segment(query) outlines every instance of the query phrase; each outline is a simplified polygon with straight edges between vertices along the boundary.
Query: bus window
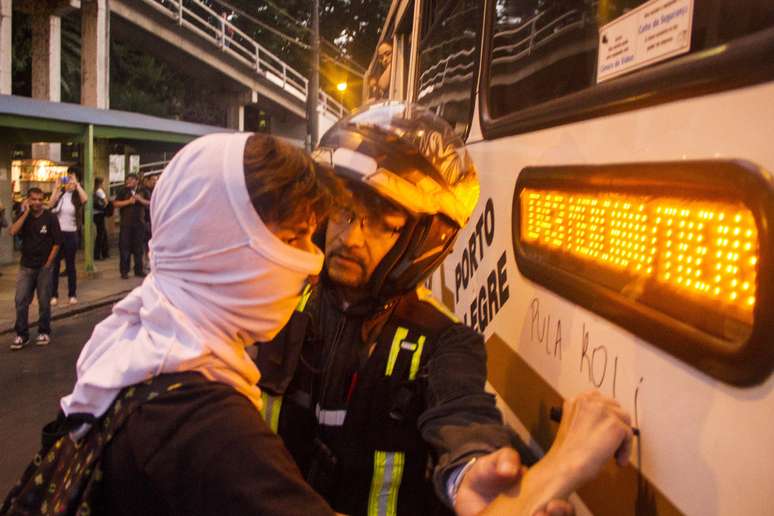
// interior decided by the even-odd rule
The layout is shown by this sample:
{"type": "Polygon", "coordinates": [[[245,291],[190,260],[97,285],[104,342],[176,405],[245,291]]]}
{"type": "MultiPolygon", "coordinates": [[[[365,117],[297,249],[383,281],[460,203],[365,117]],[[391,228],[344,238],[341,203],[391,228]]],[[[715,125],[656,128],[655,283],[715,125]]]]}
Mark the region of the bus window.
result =
{"type": "MultiPolygon", "coordinates": [[[[552,101],[578,93],[589,93],[608,85],[599,83],[597,62],[601,28],[643,4],[654,4],[640,0],[605,1],[601,0],[496,0],[487,14],[489,27],[485,68],[485,119],[493,121],[548,104],[552,101]]],[[[769,0],[752,0],[741,2],[730,0],[706,1],[696,0],[688,14],[692,17],[689,53],[694,54],[710,49],[716,49],[735,40],[774,27],[774,4],[769,0]]],[[[656,67],[665,61],[657,61],[638,71],[610,79],[613,83],[656,67]]],[[[628,92],[630,96],[675,86],[665,79],[660,85],[650,84],[648,91],[628,92]]],[[[589,111],[588,106],[575,102],[570,108],[577,119],[579,110],[589,111]]],[[[573,118],[564,105],[564,114],[557,113],[556,119],[573,118]]],[[[717,81],[717,68],[706,72],[717,81]]],[[[690,80],[696,82],[695,72],[690,80]]]]}
{"type": "Polygon", "coordinates": [[[482,20],[482,2],[474,0],[432,0],[424,3],[419,51],[419,70],[416,88],[418,102],[429,107],[448,121],[464,139],[472,117],[475,85],[477,77],[479,53],[480,31],[482,20]]]}

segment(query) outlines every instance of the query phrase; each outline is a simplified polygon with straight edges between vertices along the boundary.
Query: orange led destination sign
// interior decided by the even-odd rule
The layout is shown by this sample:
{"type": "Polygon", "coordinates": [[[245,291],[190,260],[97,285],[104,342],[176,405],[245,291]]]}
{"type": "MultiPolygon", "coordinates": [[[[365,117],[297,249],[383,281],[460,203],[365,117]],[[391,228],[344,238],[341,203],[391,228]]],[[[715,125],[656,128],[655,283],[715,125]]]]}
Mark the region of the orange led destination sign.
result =
{"type": "Polygon", "coordinates": [[[639,279],[658,282],[661,286],[700,305],[722,311],[748,324],[752,324],[752,312],[755,305],[756,278],[759,248],[758,233],[752,213],[741,204],[696,201],[671,197],[653,197],[524,188],[521,192],[521,238],[524,243],[591,262],[612,272],[628,275],[634,281],[639,279]]]}
{"type": "Polygon", "coordinates": [[[741,160],[668,161],[663,162],[525,167],[519,172],[514,190],[512,218],[513,247],[517,266],[524,277],[575,304],[593,312],[710,375],[734,385],[751,385],[761,382],[774,371],[774,249],[774,174],[753,163],[741,160]]]}

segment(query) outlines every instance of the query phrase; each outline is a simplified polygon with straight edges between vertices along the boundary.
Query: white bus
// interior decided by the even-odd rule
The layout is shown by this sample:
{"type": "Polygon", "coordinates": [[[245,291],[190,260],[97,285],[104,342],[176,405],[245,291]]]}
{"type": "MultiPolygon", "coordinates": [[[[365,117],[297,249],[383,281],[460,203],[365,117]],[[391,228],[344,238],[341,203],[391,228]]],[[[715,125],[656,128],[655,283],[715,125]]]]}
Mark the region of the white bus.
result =
{"type": "MultiPolygon", "coordinates": [[[[388,98],[421,102],[445,117],[464,138],[479,170],[482,189],[478,208],[429,286],[464,322],[485,334],[489,359],[489,381],[510,424],[539,451],[549,446],[557,427],[548,414],[565,398],[593,387],[616,398],[634,417],[640,434],[629,468],[611,466],[573,498],[579,515],[672,514],[709,515],[774,514],[769,498],[774,467],[774,257],[774,1],[765,0],[394,0],[379,41],[393,46],[388,98]]],[[[370,72],[374,78],[384,73],[375,56],[370,72]]]]}

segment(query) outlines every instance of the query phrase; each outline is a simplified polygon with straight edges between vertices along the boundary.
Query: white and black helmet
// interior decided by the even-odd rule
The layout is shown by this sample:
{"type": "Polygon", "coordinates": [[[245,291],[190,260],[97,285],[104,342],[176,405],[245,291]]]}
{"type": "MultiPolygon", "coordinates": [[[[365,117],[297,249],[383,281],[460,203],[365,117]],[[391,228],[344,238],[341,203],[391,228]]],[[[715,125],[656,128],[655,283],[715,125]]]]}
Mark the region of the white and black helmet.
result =
{"type": "Polygon", "coordinates": [[[315,155],[317,160],[333,166],[338,175],[348,181],[367,187],[405,210],[410,219],[395,245],[378,266],[370,281],[369,289],[377,299],[384,299],[411,291],[433,271],[450,251],[457,234],[468,220],[478,201],[480,188],[475,167],[466,150],[463,142],[446,121],[424,107],[400,102],[388,102],[367,106],[342,119],[324,134],[315,155]]]}

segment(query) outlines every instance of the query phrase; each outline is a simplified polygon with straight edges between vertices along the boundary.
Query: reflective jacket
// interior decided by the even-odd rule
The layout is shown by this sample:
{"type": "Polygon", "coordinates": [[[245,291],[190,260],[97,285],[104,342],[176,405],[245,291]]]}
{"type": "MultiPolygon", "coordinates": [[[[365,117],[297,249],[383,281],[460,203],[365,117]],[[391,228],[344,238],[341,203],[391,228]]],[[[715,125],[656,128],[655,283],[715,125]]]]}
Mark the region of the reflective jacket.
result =
{"type": "Polygon", "coordinates": [[[514,433],[504,426],[493,396],[485,392],[486,354],[482,336],[460,323],[423,288],[376,308],[356,306],[344,310],[333,290],[321,285],[306,293],[290,322],[272,343],[259,345],[257,363],[262,375],[260,386],[264,394],[264,418],[279,433],[310,484],[323,495],[337,512],[354,515],[435,514],[447,513],[446,481],[450,472],[472,458],[508,445],[519,445],[514,433]]]}

